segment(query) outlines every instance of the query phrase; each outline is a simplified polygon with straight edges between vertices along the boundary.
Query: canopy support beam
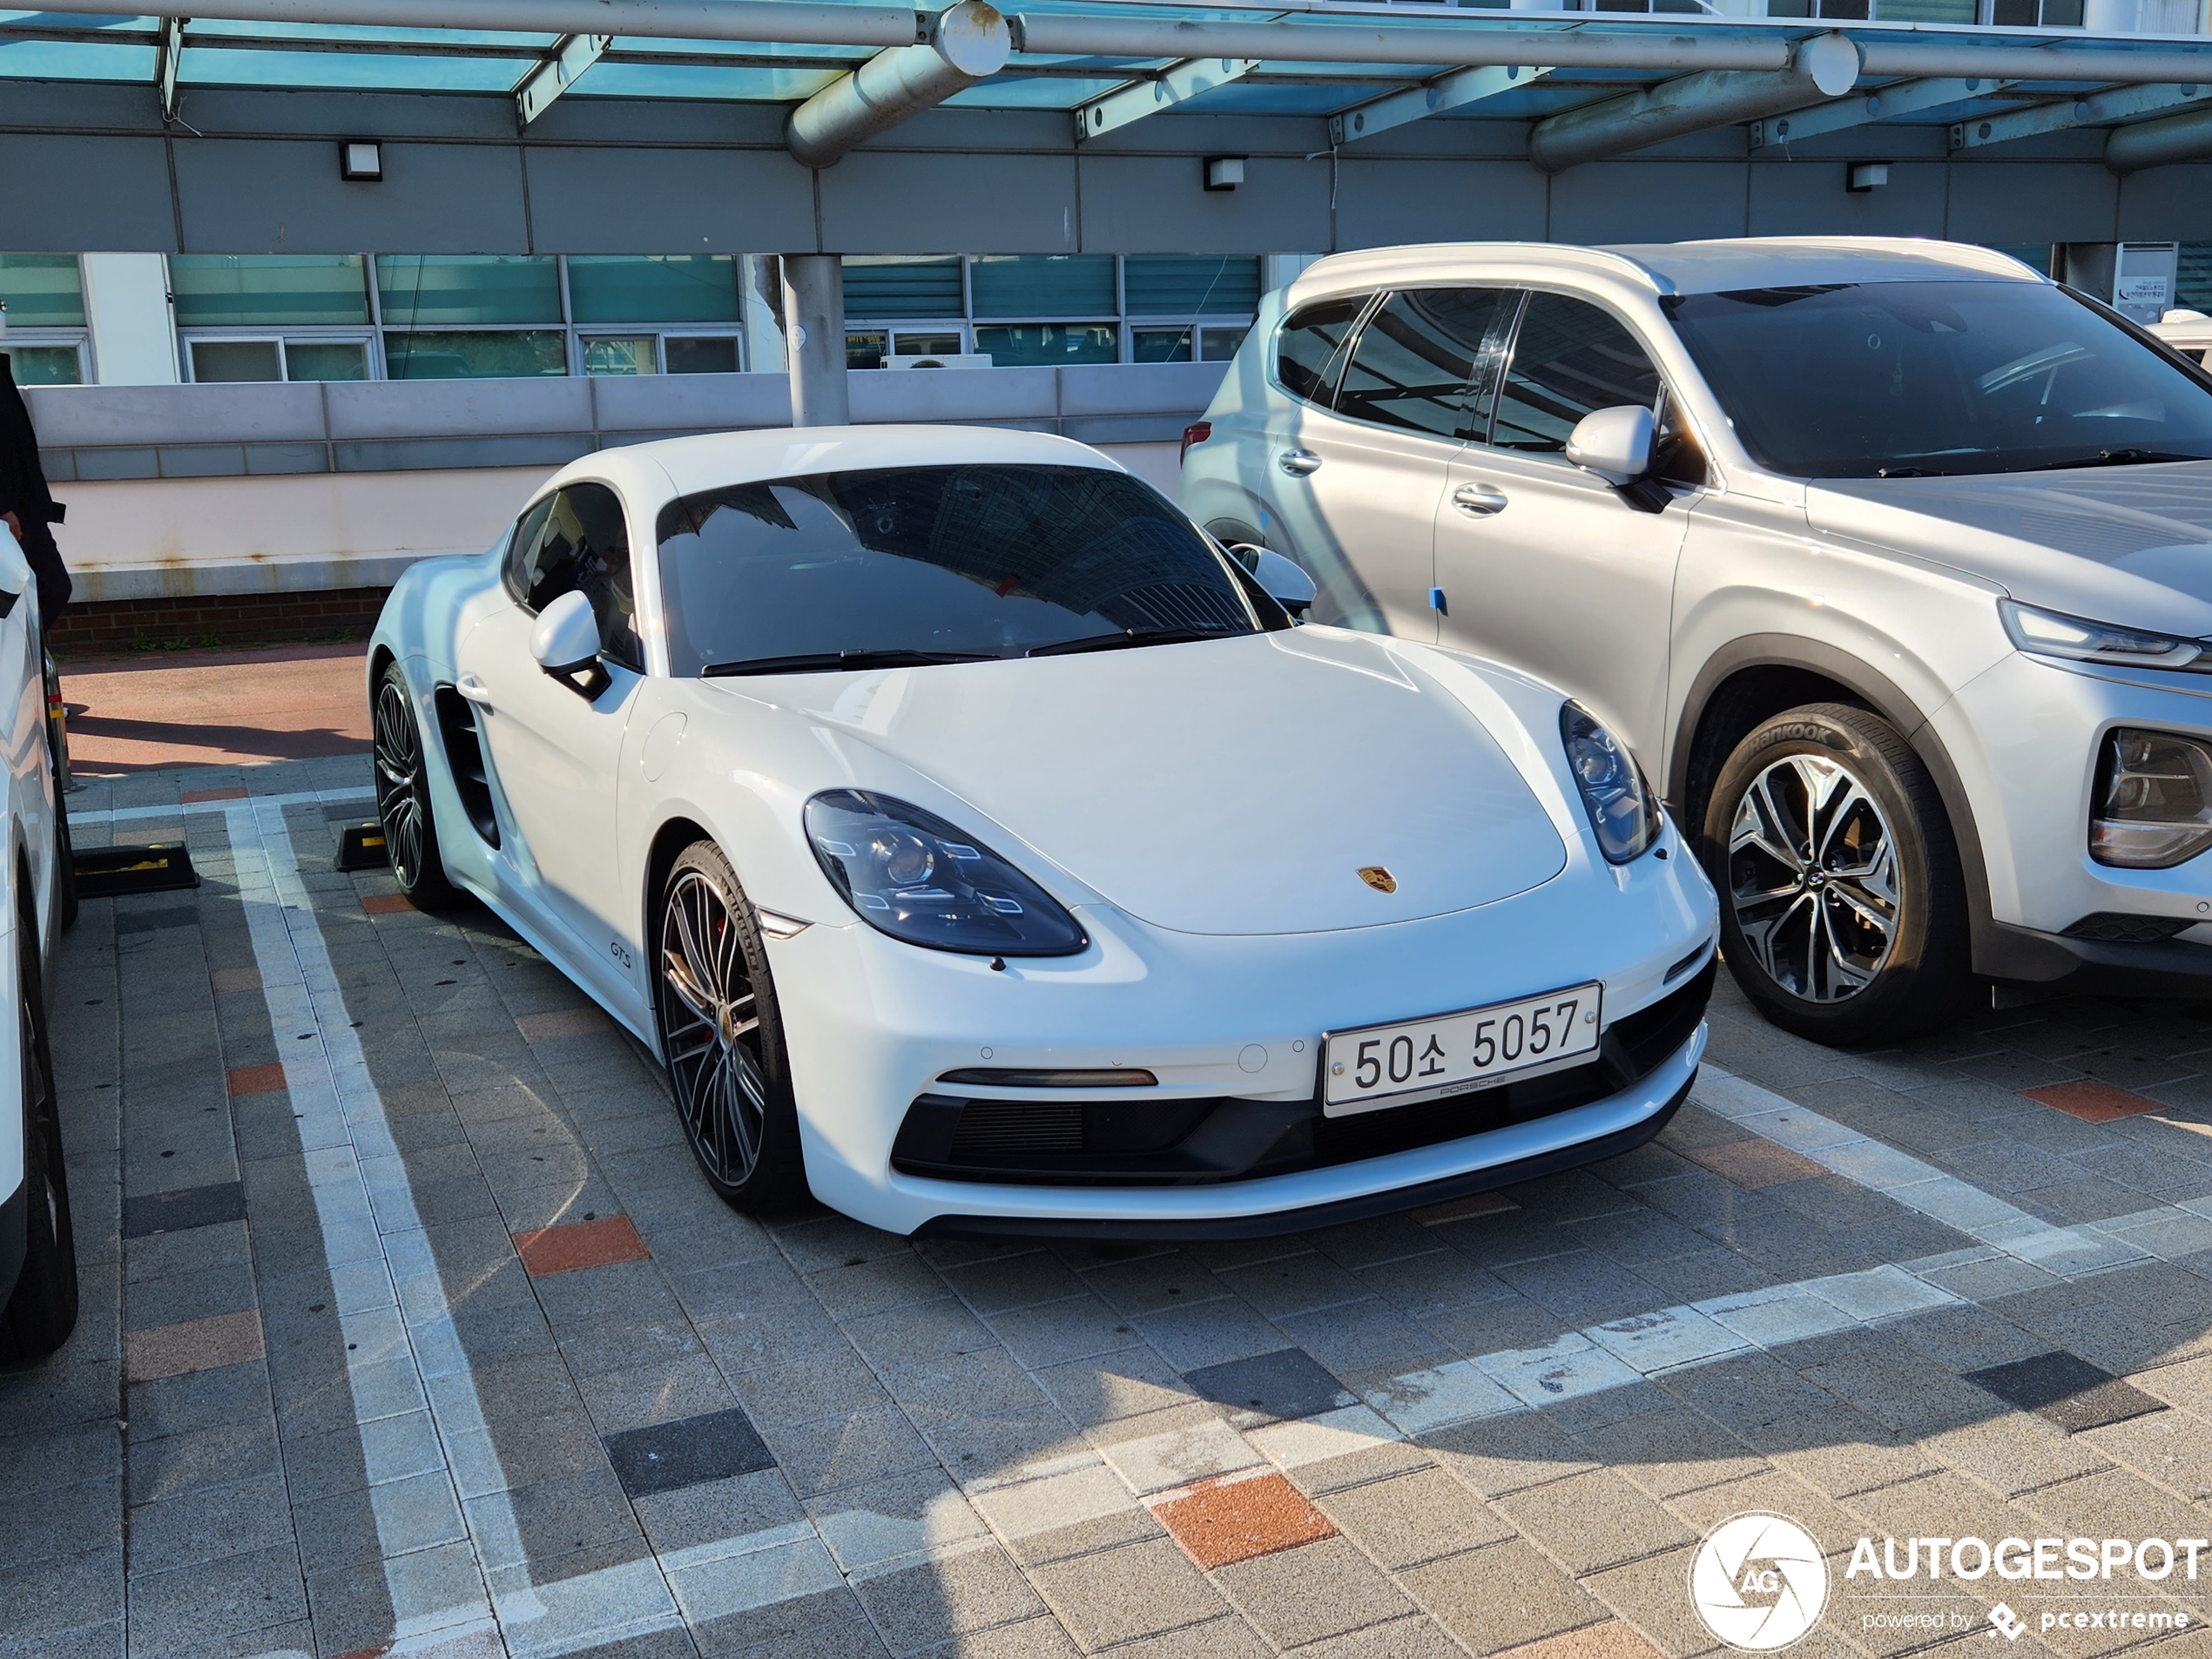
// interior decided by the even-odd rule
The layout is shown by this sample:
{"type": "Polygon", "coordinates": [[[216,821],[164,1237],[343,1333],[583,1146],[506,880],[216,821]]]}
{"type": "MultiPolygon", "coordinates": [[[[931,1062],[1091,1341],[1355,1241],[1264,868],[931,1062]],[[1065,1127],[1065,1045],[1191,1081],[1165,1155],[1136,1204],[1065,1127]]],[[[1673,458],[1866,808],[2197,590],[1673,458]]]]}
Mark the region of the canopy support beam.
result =
{"type": "Polygon", "coordinates": [[[1953,124],[1949,131],[1949,148],[1955,152],[2080,126],[2103,125],[2168,111],[2212,98],[2212,74],[2201,84],[2125,87],[2019,108],[1975,120],[1953,124]]]}
{"type": "Polygon", "coordinates": [[[182,30],[188,18],[172,16],[162,20],[157,58],[156,80],[164,123],[173,121],[177,117],[179,103],[179,73],[183,46],[182,30]]]}
{"type": "Polygon", "coordinates": [[[525,129],[544,112],[567,89],[606,52],[614,37],[607,34],[565,35],[556,41],[542,62],[525,77],[516,91],[518,124],[525,129]]]}
{"type": "Polygon", "coordinates": [[[1530,84],[1552,72],[1552,66],[1490,65],[1456,71],[1420,86],[1404,89],[1367,104],[1331,117],[1329,131],[1332,145],[1344,145],[1435,115],[1442,115],[1530,84]]]}
{"type": "Polygon", "coordinates": [[[1078,106],[1075,111],[1075,135],[1078,143],[1097,138],[1150,115],[1167,111],[1207,91],[1241,79],[1259,65],[1261,59],[1225,57],[1186,60],[1174,64],[1156,77],[1128,85],[1078,106]]]}
{"type": "Polygon", "coordinates": [[[1828,103],[1752,122],[1750,142],[1751,149],[1775,148],[1829,132],[1847,130],[1898,115],[1937,108],[2001,91],[2013,83],[1978,78],[1947,78],[1897,82],[1863,95],[1848,95],[1828,103]]]}

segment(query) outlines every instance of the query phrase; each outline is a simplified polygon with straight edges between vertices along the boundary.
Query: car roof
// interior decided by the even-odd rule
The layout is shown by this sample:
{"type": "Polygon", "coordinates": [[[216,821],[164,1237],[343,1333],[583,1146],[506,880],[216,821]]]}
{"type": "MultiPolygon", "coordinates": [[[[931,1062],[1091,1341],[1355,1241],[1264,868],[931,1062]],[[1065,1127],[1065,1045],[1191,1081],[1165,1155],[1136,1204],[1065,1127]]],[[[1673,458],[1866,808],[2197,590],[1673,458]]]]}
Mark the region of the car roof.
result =
{"type": "Polygon", "coordinates": [[[1539,280],[1542,274],[1569,271],[1664,294],[1913,280],[2047,280],[2017,259],[1986,247],[1919,239],[1857,237],[1777,237],[1732,239],[1595,247],[1530,242],[1443,243],[1372,249],[1322,260],[1302,273],[1291,289],[1291,303],[1360,287],[1413,280],[1441,280],[1477,269],[1493,279],[1539,280]]]}
{"type": "Polygon", "coordinates": [[[1082,466],[1122,471],[1117,462],[1086,445],[1050,434],[974,426],[887,424],[797,428],[779,428],[711,434],[644,442],[595,453],[563,468],[550,483],[557,485],[577,478],[606,479],[641,501],[799,475],[896,467],[987,463],[1082,466]]]}

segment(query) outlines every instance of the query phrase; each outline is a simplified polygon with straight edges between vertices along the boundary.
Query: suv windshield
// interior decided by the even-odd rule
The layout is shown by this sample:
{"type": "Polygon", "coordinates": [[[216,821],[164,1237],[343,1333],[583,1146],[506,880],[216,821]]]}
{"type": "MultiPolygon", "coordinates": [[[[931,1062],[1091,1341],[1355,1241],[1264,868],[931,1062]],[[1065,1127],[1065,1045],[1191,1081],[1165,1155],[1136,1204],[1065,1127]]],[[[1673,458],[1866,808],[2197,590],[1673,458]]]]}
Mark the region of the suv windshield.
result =
{"type": "Polygon", "coordinates": [[[2212,457],[2212,387],[2159,354],[2083,302],[2054,287],[2022,281],[1919,281],[1703,293],[1664,301],[1675,326],[1750,455],[1774,471],[1795,476],[1838,478],[1975,474],[2212,457]]]}
{"type": "Polygon", "coordinates": [[[658,516],[658,542],[671,672],[678,676],[825,671],[1022,657],[1251,633],[1263,625],[1238,576],[1201,533],[1152,489],[1118,471],[1088,467],[989,464],[844,471],[730,486],[670,502],[658,516]]]}

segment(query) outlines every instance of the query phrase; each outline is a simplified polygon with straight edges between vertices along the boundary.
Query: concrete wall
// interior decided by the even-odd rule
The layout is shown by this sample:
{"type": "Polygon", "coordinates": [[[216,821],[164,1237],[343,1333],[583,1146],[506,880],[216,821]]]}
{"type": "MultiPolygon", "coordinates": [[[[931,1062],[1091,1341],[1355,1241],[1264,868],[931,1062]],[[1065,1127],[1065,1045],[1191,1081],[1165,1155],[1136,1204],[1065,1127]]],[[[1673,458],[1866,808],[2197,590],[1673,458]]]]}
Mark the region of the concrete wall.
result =
{"type": "Polygon", "coordinates": [[[1318,251],[1464,236],[1600,242],[1855,229],[2000,242],[2212,239],[2212,162],[2116,177],[2101,165],[2102,132],[2086,129],[1948,155],[1942,125],[1871,125],[1752,154],[1747,128],[1732,126],[1548,178],[1527,164],[1525,121],[1433,118],[1345,146],[1332,160],[1321,118],[1159,114],[1076,149],[1064,112],[939,108],[822,171],[810,173],[783,150],[781,105],[564,98],[519,138],[504,96],[193,90],[185,128],[162,125],[152,87],[11,82],[0,118],[0,247],[30,251],[697,253],[1220,252],[1318,251]],[[382,138],[387,178],[374,185],[341,180],[334,146],[341,137],[382,138]],[[1202,190],[1199,157],[1247,155],[1247,184],[1231,193],[1202,190]],[[1871,158],[1895,162],[1890,186],[1858,197],[1844,192],[1844,163],[1871,158]]]}
{"type": "MultiPolygon", "coordinates": [[[[691,433],[786,425],[789,382],[779,374],[617,379],[35,388],[28,394],[51,479],[71,513],[57,535],[85,602],[386,585],[415,557],[486,546],[534,488],[560,465],[599,448],[691,433]]],[[[958,422],[1054,431],[1098,445],[1173,493],[1177,439],[1212,396],[1222,364],[856,372],[852,378],[855,421],[958,422]]]]}

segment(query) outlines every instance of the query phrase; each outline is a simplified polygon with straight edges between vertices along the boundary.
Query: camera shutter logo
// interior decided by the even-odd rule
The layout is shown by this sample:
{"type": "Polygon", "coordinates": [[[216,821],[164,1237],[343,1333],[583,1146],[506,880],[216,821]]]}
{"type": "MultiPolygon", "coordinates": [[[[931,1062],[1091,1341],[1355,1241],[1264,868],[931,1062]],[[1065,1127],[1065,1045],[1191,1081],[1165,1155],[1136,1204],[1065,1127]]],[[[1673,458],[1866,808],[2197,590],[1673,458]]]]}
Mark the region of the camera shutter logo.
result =
{"type": "Polygon", "coordinates": [[[1772,1652],[1789,1647],[1807,1634],[1817,1622],[1828,1598],[1828,1570],[1817,1543],[1799,1523],[1781,1515],[1753,1512],[1730,1516],[1710,1532],[1692,1561],[1689,1585],[1691,1602],[1709,1631],[1726,1646],[1748,1652],[1772,1652]]]}

